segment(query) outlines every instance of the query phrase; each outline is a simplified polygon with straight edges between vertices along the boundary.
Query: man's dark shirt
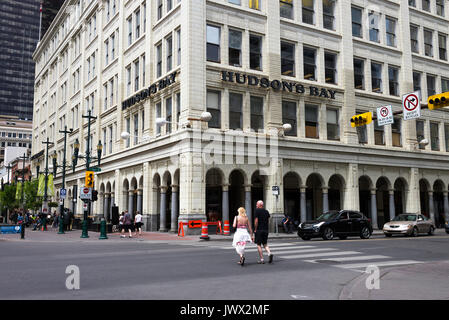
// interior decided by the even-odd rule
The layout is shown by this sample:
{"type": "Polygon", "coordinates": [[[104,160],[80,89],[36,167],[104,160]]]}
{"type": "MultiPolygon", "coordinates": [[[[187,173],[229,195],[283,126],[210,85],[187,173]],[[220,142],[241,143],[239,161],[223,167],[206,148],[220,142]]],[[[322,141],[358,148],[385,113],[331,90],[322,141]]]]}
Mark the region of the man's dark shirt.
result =
{"type": "Polygon", "coordinates": [[[262,208],[257,208],[255,211],[255,218],[259,219],[258,220],[257,230],[255,231],[268,231],[268,229],[269,219],[270,215],[268,211],[262,208]]]}

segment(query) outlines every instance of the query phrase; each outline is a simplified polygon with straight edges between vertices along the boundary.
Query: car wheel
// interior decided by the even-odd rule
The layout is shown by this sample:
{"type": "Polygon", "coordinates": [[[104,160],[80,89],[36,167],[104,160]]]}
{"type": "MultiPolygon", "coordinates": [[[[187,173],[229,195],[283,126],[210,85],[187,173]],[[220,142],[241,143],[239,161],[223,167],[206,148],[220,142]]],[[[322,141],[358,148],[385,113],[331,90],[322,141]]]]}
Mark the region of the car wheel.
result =
{"type": "Polygon", "coordinates": [[[370,231],[368,227],[363,227],[361,231],[360,238],[363,239],[368,239],[371,235],[370,231]]]}
{"type": "Polygon", "coordinates": [[[415,227],[414,226],[411,236],[413,237],[417,237],[418,235],[418,229],[415,227]]]}
{"type": "Polygon", "coordinates": [[[339,236],[339,239],[342,240],[346,240],[347,238],[347,236],[339,236]]]}
{"type": "Polygon", "coordinates": [[[323,235],[323,239],[326,240],[332,240],[334,236],[334,234],[333,230],[329,227],[328,227],[324,230],[323,235]]]}
{"type": "Polygon", "coordinates": [[[392,237],[392,234],[385,234],[386,237],[392,237]]]}
{"type": "Polygon", "coordinates": [[[433,235],[434,233],[434,227],[432,226],[431,225],[428,235],[433,235]]]}
{"type": "Polygon", "coordinates": [[[302,240],[307,241],[311,239],[308,237],[301,237],[302,240]]]}

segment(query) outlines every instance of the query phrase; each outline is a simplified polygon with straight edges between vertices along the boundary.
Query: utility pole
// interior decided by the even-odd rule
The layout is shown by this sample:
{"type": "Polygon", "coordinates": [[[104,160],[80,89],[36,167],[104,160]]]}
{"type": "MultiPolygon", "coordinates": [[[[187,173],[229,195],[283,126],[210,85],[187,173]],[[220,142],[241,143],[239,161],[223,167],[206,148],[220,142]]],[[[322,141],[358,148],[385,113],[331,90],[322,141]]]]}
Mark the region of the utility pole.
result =
{"type": "Polygon", "coordinates": [[[42,208],[43,214],[43,230],[46,230],[46,220],[48,212],[48,195],[47,191],[48,187],[48,153],[49,145],[52,144],[53,144],[53,142],[49,142],[49,138],[47,136],[47,140],[42,143],[45,144],[46,144],[46,158],[45,177],[45,184],[44,197],[43,210],[42,208]]]}
{"type": "MultiPolygon", "coordinates": [[[[64,135],[64,141],[63,158],[63,162],[61,167],[62,169],[62,188],[60,189],[65,189],[65,183],[66,163],[66,150],[67,134],[74,132],[72,127],[70,130],[67,130],[67,126],[65,125],[63,130],[59,130],[59,133],[63,133],[64,135]]],[[[59,227],[58,235],[59,234],[64,234],[63,213],[64,215],[64,205],[65,199],[62,199],[62,202],[60,206],[59,227]]],[[[57,168],[58,167],[56,163],[53,165],[57,168]]],[[[55,170],[55,177],[56,175],[56,168],[55,170]]]]}
{"type": "Polygon", "coordinates": [[[29,158],[25,155],[27,154],[25,152],[24,155],[22,157],[18,157],[23,160],[22,175],[22,185],[21,192],[22,206],[23,220],[21,228],[21,239],[24,239],[25,237],[25,215],[26,217],[25,208],[24,190],[25,184],[25,161],[29,158]]]}

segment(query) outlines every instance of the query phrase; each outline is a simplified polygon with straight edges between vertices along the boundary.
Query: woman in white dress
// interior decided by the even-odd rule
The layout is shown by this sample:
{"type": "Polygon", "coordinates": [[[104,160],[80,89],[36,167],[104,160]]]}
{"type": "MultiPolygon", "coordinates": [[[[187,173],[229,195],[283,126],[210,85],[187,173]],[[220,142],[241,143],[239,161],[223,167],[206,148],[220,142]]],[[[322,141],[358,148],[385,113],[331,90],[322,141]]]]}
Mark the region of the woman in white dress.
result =
{"type": "Polygon", "coordinates": [[[233,242],[233,247],[235,247],[237,252],[240,256],[240,261],[237,263],[242,266],[244,265],[245,257],[244,258],[245,247],[248,242],[252,242],[252,229],[249,222],[248,218],[246,214],[246,210],[242,206],[238,210],[238,216],[236,216],[233,223],[233,227],[237,229],[234,235],[233,242]],[[248,232],[249,229],[249,234],[248,232]]]}

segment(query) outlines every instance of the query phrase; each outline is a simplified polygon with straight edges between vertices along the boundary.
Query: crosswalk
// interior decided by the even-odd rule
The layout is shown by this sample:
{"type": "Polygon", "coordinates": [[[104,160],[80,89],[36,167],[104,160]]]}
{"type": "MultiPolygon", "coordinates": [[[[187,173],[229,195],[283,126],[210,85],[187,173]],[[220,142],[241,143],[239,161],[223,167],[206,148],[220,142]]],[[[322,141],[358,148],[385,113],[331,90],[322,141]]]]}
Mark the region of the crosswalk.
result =
{"type": "MultiPolygon", "coordinates": [[[[284,260],[301,260],[308,263],[325,264],[329,266],[355,271],[364,272],[368,266],[375,266],[379,268],[383,267],[400,266],[423,263],[423,261],[414,260],[396,259],[393,257],[385,255],[376,255],[368,254],[358,251],[349,250],[326,247],[308,244],[306,245],[300,245],[296,243],[289,243],[271,243],[269,246],[277,261],[284,260]]],[[[199,243],[193,244],[189,244],[198,247],[206,247],[224,250],[236,250],[230,245],[223,245],[218,243],[214,244],[210,243],[199,243]]],[[[247,244],[245,251],[247,253],[257,253],[257,246],[254,244],[247,244]]],[[[190,245],[186,243],[185,245],[190,245]]]]}

